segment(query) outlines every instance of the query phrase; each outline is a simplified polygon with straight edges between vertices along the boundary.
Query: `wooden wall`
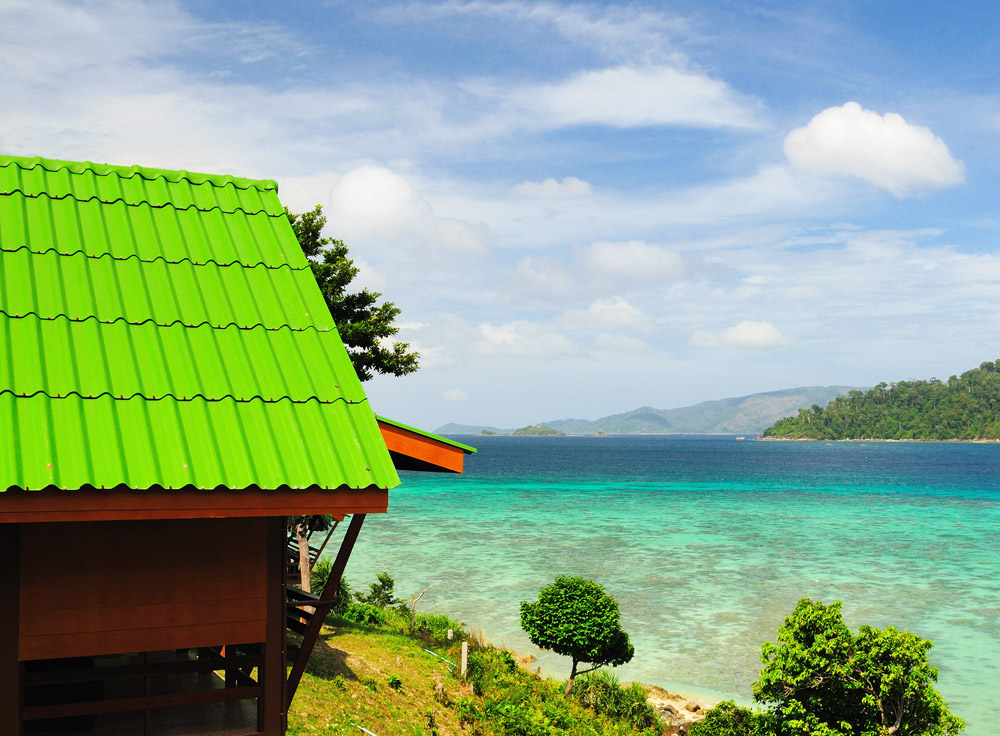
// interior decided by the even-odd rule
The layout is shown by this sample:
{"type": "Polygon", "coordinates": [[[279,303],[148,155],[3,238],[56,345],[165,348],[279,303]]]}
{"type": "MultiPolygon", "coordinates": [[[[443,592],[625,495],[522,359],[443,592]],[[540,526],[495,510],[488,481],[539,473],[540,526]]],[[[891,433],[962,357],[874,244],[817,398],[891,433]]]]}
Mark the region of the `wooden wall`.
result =
{"type": "Polygon", "coordinates": [[[27,660],[258,642],[265,641],[267,552],[266,519],[259,518],[39,523],[21,525],[19,643],[18,659],[27,660]]]}

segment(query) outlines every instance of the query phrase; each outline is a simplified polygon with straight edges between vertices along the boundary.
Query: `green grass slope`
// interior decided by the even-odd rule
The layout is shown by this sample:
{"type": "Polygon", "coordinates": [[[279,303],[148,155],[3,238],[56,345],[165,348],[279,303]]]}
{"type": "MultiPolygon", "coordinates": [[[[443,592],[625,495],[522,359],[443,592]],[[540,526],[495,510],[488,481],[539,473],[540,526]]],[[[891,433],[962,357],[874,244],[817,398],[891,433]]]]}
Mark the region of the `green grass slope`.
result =
{"type": "Polygon", "coordinates": [[[464,680],[449,662],[460,663],[460,640],[446,640],[447,627],[460,633],[459,625],[441,616],[419,616],[415,635],[408,634],[408,617],[392,609],[384,609],[385,624],[366,627],[331,615],[311,658],[288,715],[288,735],[331,734],[358,736],[361,727],[379,736],[548,736],[561,733],[595,736],[658,736],[665,731],[640,689],[618,686],[612,677],[580,678],[570,698],[563,694],[564,685],[523,670],[508,651],[471,644],[468,675],[464,680]]]}

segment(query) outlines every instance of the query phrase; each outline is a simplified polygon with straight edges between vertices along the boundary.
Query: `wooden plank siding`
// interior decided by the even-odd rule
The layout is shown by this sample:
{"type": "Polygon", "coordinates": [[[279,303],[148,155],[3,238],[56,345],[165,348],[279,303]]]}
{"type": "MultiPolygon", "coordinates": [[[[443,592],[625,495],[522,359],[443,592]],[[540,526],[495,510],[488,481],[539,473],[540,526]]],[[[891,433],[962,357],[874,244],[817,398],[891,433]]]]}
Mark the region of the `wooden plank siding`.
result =
{"type": "Polygon", "coordinates": [[[26,524],[21,527],[19,659],[25,660],[172,649],[264,641],[266,634],[266,520],[261,518],[229,519],[160,520],[137,522],[78,522],[26,524]]]}
{"type": "Polygon", "coordinates": [[[0,523],[162,519],[191,519],[245,517],[269,517],[302,514],[332,514],[336,516],[357,513],[385,513],[388,506],[388,490],[373,487],[358,489],[285,489],[271,490],[249,489],[197,489],[188,487],[179,489],[154,489],[138,490],[128,488],[63,490],[50,488],[39,491],[8,490],[0,494],[0,523]]]}

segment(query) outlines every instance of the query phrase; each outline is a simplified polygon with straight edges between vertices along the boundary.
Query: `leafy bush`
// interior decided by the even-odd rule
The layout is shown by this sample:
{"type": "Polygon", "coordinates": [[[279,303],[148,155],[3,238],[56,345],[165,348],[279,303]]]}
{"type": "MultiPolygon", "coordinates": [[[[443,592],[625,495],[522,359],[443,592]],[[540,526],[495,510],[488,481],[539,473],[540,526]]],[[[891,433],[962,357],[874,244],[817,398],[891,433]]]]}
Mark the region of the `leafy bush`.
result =
{"type": "Polygon", "coordinates": [[[769,714],[736,705],[734,701],[730,700],[722,702],[705,713],[705,720],[692,724],[687,736],[774,736],[773,721],[769,714]]]}
{"type": "Polygon", "coordinates": [[[582,705],[597,712],[632,724],[639,728],[648,728],[656,725],[660,722],[656,711],[648,702],[648,692],[637,682],[624,687],[613,673],[601,670],[581,675],[574,683],[570,694],[582,705]]]}
{"type": "MultiPolygon", "coordinates": [[[[565,697],[561,684],[524,671],[517,664],[510,652],[489,647],[475,647],[470,652],[467,678],[476,697],[458,699],[455,705],[461,721],[470,727],[473,733],[491,733],[497,736],[555,736],[559,734],[590,734],[597,736],[659,736],[662,730],[654,712],[652,724],[644,727],[613,712],[597,713],[582,707],[576,699],[565,697]]],[[[631,692],[623,700],[635,697],[631,688],[620,688],[631,692]]]]}
{"type": "Polygon", "coordinates": [[[398,676],[394,675],[389,675],[387,679],[387,684],[393,689],[399,691],[402,689],[402,681],[398,676]]]}
{"type": "MultiPolygon", "coordinates": [[[[311,588],[316,594],[320,594],[328,580],[333,568],[333,560],[329,558],[321,558],[315,565],[311,574],[311,588]]],[[[334,597],[334,603],[331,607],[331,612],[342,616],[352,601],[351,585],[348,580],[342,577],[337,591],[334,597]]]]}
{"type": "Polygon", "coordinates": [[[926,661],[932,642],[890,626],[880,631],[864,625],[855,636],[842,620],[840,601],[827,605],[803,598],[778,630],[777,644],[765,643],[761,657],[764,666],[753,688],[754,699],[768,705],[787,733],[874,736],[896,733],[911,736],[953,736],[964,730],[964,721],[952,714],[934,685],[938,672],[926,661]]]}
{"type": "Polygon", "coordinates": [[[416,633],[420,639],[428,639],[442,643],[447,642],[447,630],[452,630],[456,639],[460,640],[463,636],[461,625],[446,615],[432,614],[416,614],[416,633]]]}
{"type": "Polygon", "coordinates": [[[356,623],[371,626],[380,626],[385,624],[385,616],[383,611],[374,605],[365,603],[350,603],[347,607],[343,614],[343,618],[356,623]]]}
{"type": "Polygon", "coordinates": [[[370,604],[379,608],[387,608],[401,605],[404,601],[394,596],[394,579],[386,572],[384,571],[377,574],[375,583],[369,584],[369,594],[363,594],[357,591],[353,594],[356,600],[360,603],[370,604]]]}

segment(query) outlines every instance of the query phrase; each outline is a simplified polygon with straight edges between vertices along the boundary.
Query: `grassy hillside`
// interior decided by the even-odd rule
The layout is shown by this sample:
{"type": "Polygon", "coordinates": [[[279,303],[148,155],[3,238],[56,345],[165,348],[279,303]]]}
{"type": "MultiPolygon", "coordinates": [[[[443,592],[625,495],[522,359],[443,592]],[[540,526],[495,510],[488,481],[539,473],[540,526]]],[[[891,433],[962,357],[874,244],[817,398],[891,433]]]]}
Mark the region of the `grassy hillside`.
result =
{"type": "Polygon", "coordinates": [[[461,642],[446,640],[447,628],[460,632],[459,624],[440,616],[419,616],[416,635],[408,634],[408,618],[391,609],[384,609],[385,624],[370,627],[331,616],[311,658],[289,713],[289,736],[312,734],[362,735],[358,725],[380,736],[547,736],[556,732],[598,736],[659,736],[664,730],[654,711],[645,704],[645,690],[609,685],[606,677],[580,678],[571,698],[563,695],[563,685],[524,670],[507,651],[471,644],[469,674],[465,679],[441,657],[459,664],[461,642]]]}

